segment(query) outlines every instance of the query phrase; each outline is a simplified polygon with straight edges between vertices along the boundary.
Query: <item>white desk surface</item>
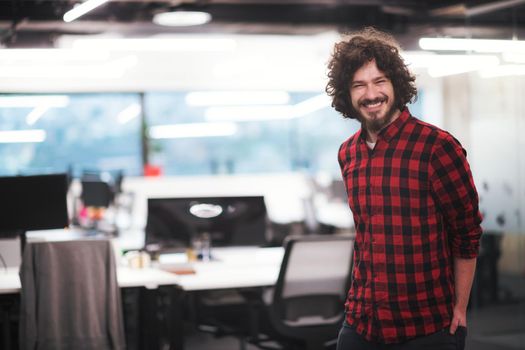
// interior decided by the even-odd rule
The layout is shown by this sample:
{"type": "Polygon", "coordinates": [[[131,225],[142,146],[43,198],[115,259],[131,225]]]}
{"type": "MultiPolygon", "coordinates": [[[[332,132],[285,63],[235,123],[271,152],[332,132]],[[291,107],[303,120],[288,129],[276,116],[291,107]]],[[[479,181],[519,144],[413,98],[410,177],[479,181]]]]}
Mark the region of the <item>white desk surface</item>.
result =
{"type": "Polygon", "coordinates": [[[212,254],[215,260],[208,262],[199,262],[192,264],[196,273],[191,275],[180,275],[178,285],[185,290],[203,290],[229,288],[268,286],[274,285],[277,281],[278,275],[284,252],[283,248],[280,247],[276,248],[217,248],[213,250],[212,254]]]}
{"type": "Polygon", "coordinates": [[[19,277],[18,272],[19,268],[10,267],[5,270],[1,270],[0,275],[0,294],[4,294],[17,293],[20,291],[21,286],[19,277]]]}
{"type": "MultiPolygon", "coordinates": [[[[122,287],[138,287],[143,286],[150,289],[154,289],[162,285],[175,285],[186,291],[235,288],[270,286],[276,283],[284,251],[284,248],[257,248],[248,247],[244,248],[215,248],[212,252],[215,259],[209,262],[196,262],[191,265],[197,273],[188,275],[178,275],[152,267],[148,268],[136,269],[120,266],[117,269],[118,284],[122,287]]],[[[0,294],[19,293],[21,286],[17,268],[8,268],[6,272],[0,271],[0,294]]]]}

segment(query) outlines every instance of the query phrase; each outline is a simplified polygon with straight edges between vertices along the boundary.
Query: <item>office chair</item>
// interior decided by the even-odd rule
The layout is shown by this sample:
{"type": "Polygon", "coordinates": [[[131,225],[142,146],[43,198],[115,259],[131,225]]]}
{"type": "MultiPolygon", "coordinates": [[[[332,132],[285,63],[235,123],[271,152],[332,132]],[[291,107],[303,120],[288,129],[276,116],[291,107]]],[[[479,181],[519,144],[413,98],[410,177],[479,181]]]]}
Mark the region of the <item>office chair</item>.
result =
{"type": "Polygon", "coordinates": [[[276,349],[266,344],[276,342],[286,349],[324,349],[325,343],[336,339],[344,317],[343,308],[351,278],[353,249],[353,236],[326,236],[290,236],[285,242],[285,252],[277,283],[273,290],[263,301],[263,313],[265,317],[260,321],[261,326],[267,325],[266,330],[261,329],[266,336],[249,341],[262,349],[276,349]]]}
{"type": "Polygon", "coordinates": [[[96,349],[105,350],[125,348],[122,308],[119,288],[117,283],[114,251],[109,240],[80,240],[78,241],[46,242],[30,242],[25,247],[20,271],[21,291],[19,334],[20,349],[96,349]]]}

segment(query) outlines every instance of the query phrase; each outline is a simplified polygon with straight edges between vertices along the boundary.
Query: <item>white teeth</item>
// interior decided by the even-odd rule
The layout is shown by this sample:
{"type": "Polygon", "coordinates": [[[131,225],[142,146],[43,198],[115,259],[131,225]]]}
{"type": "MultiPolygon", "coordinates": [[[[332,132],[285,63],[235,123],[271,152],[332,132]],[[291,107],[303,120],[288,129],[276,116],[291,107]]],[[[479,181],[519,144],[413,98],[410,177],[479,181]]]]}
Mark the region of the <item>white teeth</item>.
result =
{"type": "Polygon", "coordinates": [[[375,107],[379,106],[382,102],[378,102],[373,104],[368,104],[367,107],[375,107]]]}

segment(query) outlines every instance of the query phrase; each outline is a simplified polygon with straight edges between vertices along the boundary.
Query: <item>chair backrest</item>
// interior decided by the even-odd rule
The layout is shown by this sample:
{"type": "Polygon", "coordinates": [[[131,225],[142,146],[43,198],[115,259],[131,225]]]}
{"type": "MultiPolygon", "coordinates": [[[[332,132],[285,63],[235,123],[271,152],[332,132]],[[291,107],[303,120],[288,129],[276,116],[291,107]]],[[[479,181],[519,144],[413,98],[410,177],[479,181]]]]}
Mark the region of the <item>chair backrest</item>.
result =
{"type": "Polygon", "coordinates": [[[274,310],[282,320],[290,326],[297,326],[329,323],[341,317],[344,303],[351,278],[353,249],[353,237],[348,235],[312,236],[305,236],[289,237],[285,244],[285,252],[273,299],[274,310]]]}
{"type": "Polygon", "coordinates": [[[36,345],[40,349],[70,348],[83,349],[122,349],[125,345],[120,291],[117,284],[114,251],[110,242],[106,240],[81,240],[77,241],[45,242],[28,243],[25,248],[20,273],[22,287],[21,294],[20,349],[34,349],[36,345]]]}

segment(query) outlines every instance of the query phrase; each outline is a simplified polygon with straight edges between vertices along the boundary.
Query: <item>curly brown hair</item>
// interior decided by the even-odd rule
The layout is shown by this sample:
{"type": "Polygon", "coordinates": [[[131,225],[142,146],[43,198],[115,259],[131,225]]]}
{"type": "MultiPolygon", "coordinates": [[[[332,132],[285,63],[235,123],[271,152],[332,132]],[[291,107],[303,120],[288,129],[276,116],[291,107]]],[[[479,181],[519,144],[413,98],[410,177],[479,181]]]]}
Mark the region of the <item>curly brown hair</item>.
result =
{"type": "Polygon", "coordinates": [[[392,83],[395,97],[394,106],[401,111],[407,103],[415,101],[417,97],[417,90],[415,86],[415,76],[411,74],[400,55],[398,44],[392,36],[371,27],[367,27],[360,31],[350,34],[349,38],[334,45],[334,51],[328,64],[328,75],[329,81],[326,87],[327,94],[332,97],[332,106],[346,118],[354,119],[360,117],[351,104],[350,85],[356,71],[365,64],[374,60],[379,70],[385,73],[392,83]]]}

